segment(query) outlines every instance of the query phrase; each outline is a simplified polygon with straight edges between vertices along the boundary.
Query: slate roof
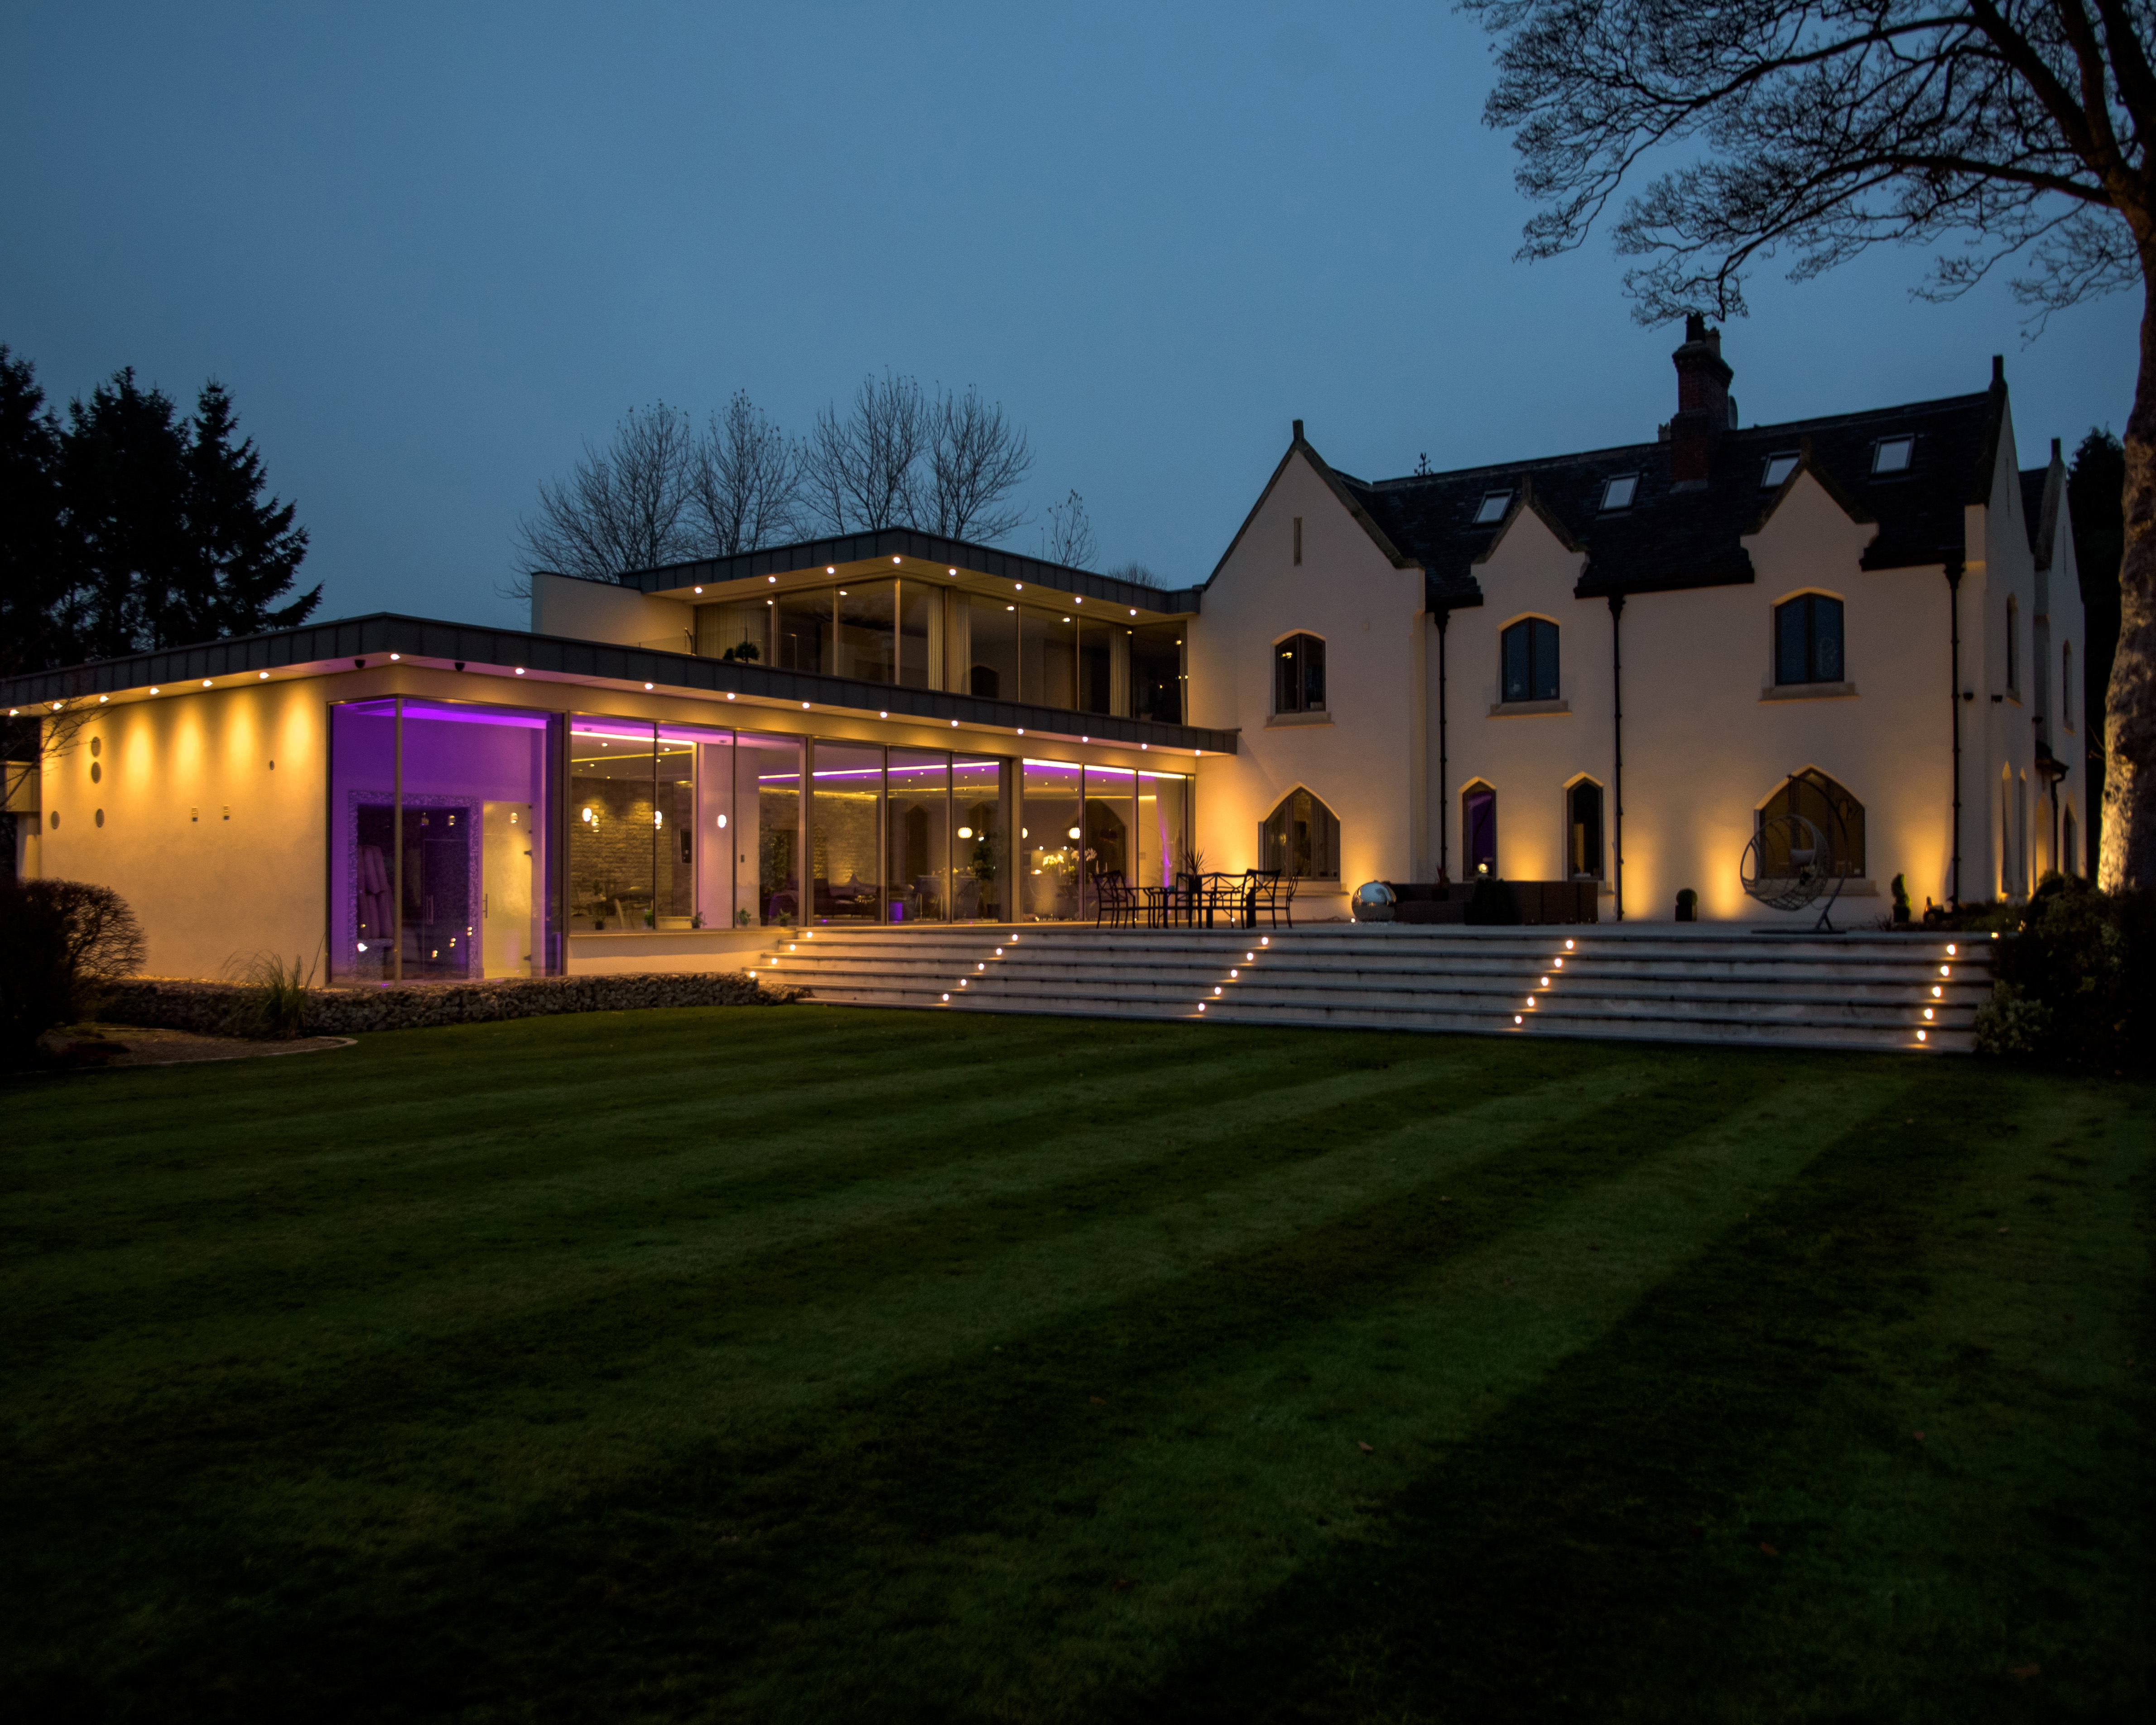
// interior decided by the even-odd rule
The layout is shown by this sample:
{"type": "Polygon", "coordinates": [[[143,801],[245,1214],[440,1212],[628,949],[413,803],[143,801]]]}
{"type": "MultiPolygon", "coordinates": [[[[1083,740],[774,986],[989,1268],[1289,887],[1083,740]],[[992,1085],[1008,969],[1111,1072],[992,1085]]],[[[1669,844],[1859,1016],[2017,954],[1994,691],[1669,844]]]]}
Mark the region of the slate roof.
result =
{"type": "Polygon", "coordinates": [[[1659,442],[1373,482],[1327,470],[1333,483],[1389,552],[1423,566],[1432,609],[1481,603],[1478,568],[1519,511],[1532,507],[1566,544],[1587,554],[1576,592],[1582,598],[1751,583],[1754,571],[1741,538],[1755,531],[1803,470],[1809,470],[1855,519],[1879,526],[1861,562],[1868,571],[1936,565],[1964,554],[1964,507],[1987,502],[2007,398],[2002,374],[1983,393],[1725,432],[1705,484],[1672,487],[1670,443],[1659,442]],[[1916,439],[1907,472],[1875,477],[1870,470],[1878,441],[1902,434],[1916,439]],[[1629,473],[1639,475],[1632,507],[1605,514],[1599,507],[1608,480],[1629,473]],[[1762,489],[1765,462],[1779,453],[1801,454],[1804,465],[1778,489],[1762,489]],[[1512,492],[1506,520],[1478,526],[1474,518],[1488,493],[1512,492]]]}

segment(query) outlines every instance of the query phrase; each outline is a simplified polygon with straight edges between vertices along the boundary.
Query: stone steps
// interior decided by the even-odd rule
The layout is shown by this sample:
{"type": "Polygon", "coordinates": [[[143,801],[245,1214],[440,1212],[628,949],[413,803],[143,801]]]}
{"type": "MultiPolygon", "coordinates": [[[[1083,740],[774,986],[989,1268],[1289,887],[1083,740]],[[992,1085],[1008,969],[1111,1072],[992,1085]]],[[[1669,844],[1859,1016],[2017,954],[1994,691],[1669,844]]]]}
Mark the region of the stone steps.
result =
{"type": "Polygon", "coordinates": [[[1710,927],[1682,929],[1387,927],[1332,927],[1296,931],[1097,930],[1036,927],[806,932],[773,946],[757,968],[832,1004],[909,1008],[1820,1047],[1967,1050],[1975,1012],[1989,993],[1989,946],[1928,935],[1791,936],[1710,927]]]}

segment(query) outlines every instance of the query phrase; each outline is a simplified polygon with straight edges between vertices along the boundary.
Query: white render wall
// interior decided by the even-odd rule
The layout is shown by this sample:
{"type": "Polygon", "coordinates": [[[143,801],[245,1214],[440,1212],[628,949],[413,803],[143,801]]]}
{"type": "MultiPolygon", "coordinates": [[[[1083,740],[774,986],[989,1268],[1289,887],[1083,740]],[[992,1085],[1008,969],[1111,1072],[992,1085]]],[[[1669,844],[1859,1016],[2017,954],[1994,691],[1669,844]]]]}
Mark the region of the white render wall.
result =
{"type": "MultiPolygon", "coordinates": [[[[1310,460],[1293,451],[1210,585],[1190,637],[1194,721],[1241,729],[1240,753],[1201,767],[1198,828],[1208,867],[1239,869],[1259,861],[1258,824],[1298,783],[1321,796],[1342,822],[1343,884],[1462,875],[1461,795],[1477,780],[1497,791],[1499,868],[1512,879],[1556,880],[1568,872],[1568,789],[1584,777],[1604,788],[1604,919],[1614,916],[1617,798],[1609,606],[1573,596],[1584,562],[1532,509],[1521,507],[1476,573],[1485,603],[1452,613],[1444,644],[1449,736],[1440,777],[1437,629],[1423,607],[1421,572],[1396,568],[1310,460]],[[1527,615],[1548,618],[1560,628],[1559,711],[1498,712],[1500,633],[1527,615]],[[1272,643],[1299,629],[1327,638],[1330,723],[1283,726],[1270,719],[1272,643]],[[1303,517],[1304,566],[1292,566],[1292,518],[1303,517]]],[[[1943,566],[1866,572],[1860,563],[1876,526],[1855,521],[1807,472],[1746,544],[1756,576],[1750,584],[1630,596],[1622,613],[1625,919],[1669,921],[1680,888],[1697,891],[1702,916],[1791,922],[1742,893],[1738,866],[1758,810],[1794,772],[1815,768],[1844,785],[1866,809],[1866,877],[1845,891],[1845,921],[1884,916],[1900,873],[1916,910],[1952,896],[1953,780],[1949,591],[1943,566]],[[1819,696],[1774,688],[1774,607],[1805,591],[1829,593],[1844,604],[1845,690],[1819,696]]],[[[2086,646],[2068,531],[2040,601],[2008,420],[2002,432],[1989,506],[1968,507],[1959,601],[1963,677],[1961,897],[2018,896],[2054,863],[2051,802],[2035,766],[2038,605],[2048,604],[2046,719],[2056,754],[2075,768],[2060,794],[2082,832],[2082,715],[2068,733],[2061,705],[2063,649],[2071,642],[2077,675],[2086,646]],[[2022,644],[2019,699],[2005,687],[2006,598],[2016,598],[2022,644]]]]}
{"type": "MultiPolygon", "coordinates": [[[[1188,637],[1191,722],[1200,726],[1241,727],[1239,753],[1201,762],[1198,792],[1199,839],[1207,869],[1238,870],[1261,863],[1260,826],[1285,796],[1302,786],[1322,800],[1341,823],[1342,890],[1369,878],[1420,878],[1429,776],[1421,747],[1426,644],[1421,571],[1395,567],[1342,503],[1323,475],[1299,450],[1292,453],[1209,586],[1188,637]],[[1323,722],[1270,724],[1275,643],[1300,631],[1326,639],[1328,711],[1323,722]],[[1303,518],[1303,562],[1293,563],[1294,517],[1303,518]]],[[[1344,914],[1344,901],[1320,884],[1298,893],[1297,918],[1344,914]]]]}

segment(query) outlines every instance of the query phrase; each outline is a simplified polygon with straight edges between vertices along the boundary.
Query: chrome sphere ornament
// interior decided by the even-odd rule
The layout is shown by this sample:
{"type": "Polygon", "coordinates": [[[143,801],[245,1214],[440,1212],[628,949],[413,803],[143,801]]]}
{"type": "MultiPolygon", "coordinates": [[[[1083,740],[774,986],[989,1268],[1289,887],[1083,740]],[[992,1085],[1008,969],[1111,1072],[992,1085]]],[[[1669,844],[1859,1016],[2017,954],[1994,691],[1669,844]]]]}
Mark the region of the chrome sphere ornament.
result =
{"type": "Polygon", "coordinates": [[[1350,906],[1353,919],[1358,922],[1390,922],[1394,919],[1396,896],[1390,886],[1381,881],[1369,881],[1359,886],[1351,896],[1350,906]]]}

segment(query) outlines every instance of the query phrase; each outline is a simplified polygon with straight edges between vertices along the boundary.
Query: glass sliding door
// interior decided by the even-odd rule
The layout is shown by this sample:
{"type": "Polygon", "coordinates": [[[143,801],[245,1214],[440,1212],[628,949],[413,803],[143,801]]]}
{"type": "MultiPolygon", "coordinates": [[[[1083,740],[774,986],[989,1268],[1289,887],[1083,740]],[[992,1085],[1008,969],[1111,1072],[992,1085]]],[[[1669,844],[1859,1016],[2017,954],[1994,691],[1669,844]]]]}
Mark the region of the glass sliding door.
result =
{"type": "Polygon", "coordinates": [[[1081,770],[1075,765],[1030,760],[1024,761],[1019,852],[1022,921],[1074,921],[1081,913],[1082,881],[1081,770]]]}
{"type": "Polygon", "coordinates": [[[888,855],[886,869],[887,920],[895,923],[941,922],[950,917],[951,822],[951,775],[947,753],[893,749],[889,752],[886,780],[888,855]]]}
{"type": "Polygon", "coordinates": [[[1167,723],[1183,722],[1183,626],[1179,623],[1136,626],[1126,630],[1132,706],[1128,716],[1167,723]]]}
{"type": "Polygon", "coordinates": [[[1088,767],[1084,771],[1084,834],[1086,896],[1081,902],[1081,913],[1091,916],[1098,908],[1093,901],[1095,876],[1119,874],[1127,883],[1135,880],[1136,796],[1137,773],[1130,770],[1088,767]]]}
{"type": "Polygon", "coordinates": [[[1106,619],[1082,618],[1078,624],[1077,707],[1083,712],[1106,715],[1125,711],[1125,702],[1118,701],[1119,687],[1127,687],[1128,680],[1127,630],[1106,619]]]}
{"type": "Polygon", "coordinates": [[[1144,886],[1173,888],[1177,873],[1183,870],[1188,850],[1188,780],[1180,775],[1142,773],[1137,774],[1137,873],[1133,882],[1144,886]]]}
{"type": "MultiPolygon", "coordinates": [[[[667,821],[659,778],[660,759],[655,727],[649,722],[576,716],[569,725],[569,926],[572,931],[604,932],[654,928],[660,910],[661,882],[658,834],[667,821]]],[[[670,904],[673,874],[670,867],[662,882],[670,904]]],[[[670,781],[665,793],[670,802],[674,788],[670,781]]]]}
{"type": "Polygon", "coordinates": [[[906,687],[942,689],[944,685],[942,660],[944,596],[942,590],[922,582],[908,580],[898,583],[898,681],[906,687]]]}
{"type": "Polygon", "coordinates": [[[800,870],[802,745],[796,739],[742,734],[735,749],[734,849],[737,897],[733,919],[737,927],[802,925],[800,870]]]}
{"type": "Polygon", "coordinates": [[[896,681],[897,663],[896,606],[899,584],[895,579],[853,584],[836,591],[836,675],[870,682],[887,684],[896,681]]]}
{"type": "Polygon", "coordinates": [[[1024,698],[1021,693],[1019,615],[1016,604],[971,593],[963,597],[967,664],[957,685],[963,691],[980,698],[1016,701],[1024,698]]]}
{"type": "Polygon", "coordinates": [[[884,750],[879,746],[819,742],[813,744],[810,824],[814,919],[818,922],[880,922],[884,916],[881,870],[884,848],[882,834],[884,750]]]}
{"type": "Polygon", "coordinates": [[[829,588],[781,595],[773,603],[773,663],[781,670],[832,673],[834,660],[835,592],[829,588]]]}
{"type": "Polygon", "coordinates": [[[331,922],[329,973],[331,982],[393,981],[397,974],[397,845],[394,818],[398,779],[397,702],[384,701],[338,705],[331,710],[331,922]]]}
{"type": "Polygon", "coordinates": [[[340,706],[331,712],[331,978],[346,981],[443,980],[557,973],[562,967],[558,932],[552,918],[557,875],[550,835],[550,765],[563,721],[545,714],[407,699],[340,706]]]}
{"type": "Polygon", "coordinates": [[[1012,763],[995,758],[957,757],[952,764],[952,805],[955,826],[952,859],[952,918],[960,921],[1004,922],[1015,920],[1009,912],[1013,855],[1009,843],[1012,763]]]}
{"type": "Polygon", "coordinates": [[[1029,703],[1065,709],[1077,706],[1077,630],[1074,614],[1020,606],[1018,614],[1023,670],[1020,699],[1029,703]]]}

